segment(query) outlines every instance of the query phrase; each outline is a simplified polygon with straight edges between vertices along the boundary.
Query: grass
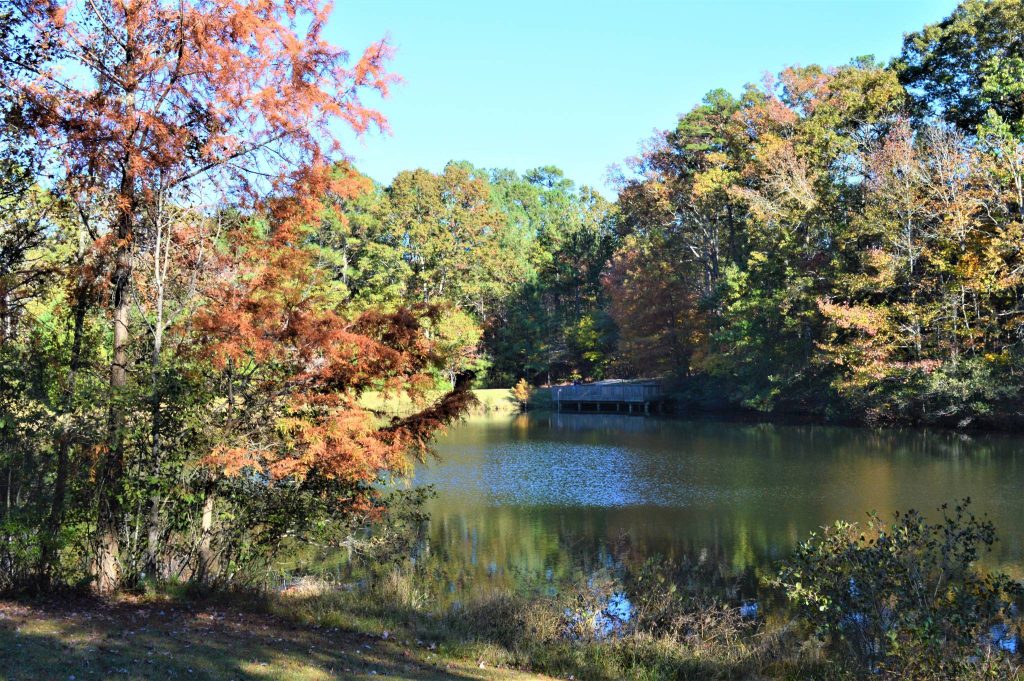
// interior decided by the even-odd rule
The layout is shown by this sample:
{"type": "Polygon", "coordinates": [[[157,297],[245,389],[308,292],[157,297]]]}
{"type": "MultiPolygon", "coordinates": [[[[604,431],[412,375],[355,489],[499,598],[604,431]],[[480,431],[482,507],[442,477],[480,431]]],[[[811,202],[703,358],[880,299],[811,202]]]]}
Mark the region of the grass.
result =
{"type": "Polygon", "coordinates": [[[565,608],[582,607],[577,594],[567,591],[565,599],[499,593],[447,607],[424,597],[413,577],[395,569],[361,590],[306,579],[286,591],[253,598],[228,595],[193,599],[181,591],[109,601],[0,601],[0,679],[12,681],[35,679],[207,679],[320,681],[330,679],[470,679],[500,681],[541,681],[552,678],[609,681],[621,679],[706,679],[807,678],[815,662],[794,645],[796,640],[784,627],[761,628],[742,624],[732,610],[708,609],[669,636],[638,632],[608,640],[566,633],[565,608]]]}
{"type": "Polygon", "coordinates": [[[588,679],[593,681],[675,679],[838,679],[838,671],[825,664],[820,648],[809,644],[787,621],[743,622],[736,609],[703,602],[685,612],[671,613],[671,624],[656,631],[643,627],[621,636],[598,640],[584,628],[574,632],[566,628],[567,612],[583,612],[593,607],[586,596],[589,586],[567,591],[559,597],[497,593],[449,606],[439,606],[437,600],[425,596],[413,577],[396,570],[365,589],[335,588],[311,581],[303,589],[274,598],[273,611],[307,625],[370,632],[388,631],[394,636],[435,646],[442,659],[483,662],[486,668],[512,668],[548,674],[561,679],[588,679]]]}
{"type": "MultiPolygon", "coordinates": [[[[511,389],[477,389],[473,391],[479,403],[472,408],[471,413],[476,415],[487,414],[512,414],[520,411],[520,405],[512,396],[511,389]]],[[[360,402],[363,407],[394,414],[404,414],[411,413],[416,406],[406,395],[393,396],[385,399],[377,392],[367,392],[362,398],[360,402]]],[[[427,402],[435,400],[444,394],[442,390],[435,390],[427,393],[426,398],[427,402]]]]}
{"type": "Polygon", "coordinates": [[[502,681],[540,681],[546,677],[511,670],[490,668],[472,659],[451,659],[425,644],[419,645],[396,636],[368,635],[347,627],[303,626],[293,619],[209,603],[145,599],[122,599],[113,603],[88,600],[29,602],[0,601],[0,677],[3,681],[112,679],[125,680],[161,679],[323,681],[335,679],[406,679],[410,680],[467,679],[502,681]]]}
{"type": "Polygon", "coordinates": [[[473,391],[477,398],[479,403],[479,409],[486,413],[518,413],[521,409],[519,402],[513,398],[511,389],[477,389],[473,391]]]}
{"type": "MultiPolygon", "coordinates": [[[[192,598],[182,591],[113,600],[0,601],[0,679],[7,681],[54,679],[209,679],[311,681],[354,679],[537,681],[554,678],[599,681],[680,679],[695,680],[798,680],[837,681],[862,678],[828,655],[824,646],[805,626],[784,616],[753,621],[741,617],[737,608],[696,595],[683,597],[655,589],[636,602],[636,627],[617,636],[597,639],[587,628],[570,626],[598,602],[592,580],[554,596],[498,593],[444,606],[428,596],[414,577],[398,568],[384,572],[361,588],[305,578],[287,590],[261,596],[225,594],[192,598]]],[[[1023,679],[1015,658],[1004,658],[963,679],[1023,679]]]]}
{"type": "MultiPolygon", "coordinates": [[[[609,574],[592,573],[576,582],[565,582],[556,593],[534,590],[518,593],[499,591],[465,596],[463,600],[445,600],[438,591],[439,577],[396,566],[379,571],[356,584],[334,585],[308,577],[296,589],[276,595],[270,602],[273,612],[307,625],[370,633],[386,631],[400,639],[424,642],[445,660],[482,663],[487,668],[511,668],[546,674],[557,678],[599,681],[679,679],[717,681],[754,679],[840,681],[864,678],[856,661],[814,635],[814,625],[780,604],[771,608],[768,600],[757,618],[742,617],[739,606],[713,595],[713,581],[701,565],[687,573],[701,581],[679,589],[676,580],[657,580],[659,566],[653,565],[636,573],[627,584],[609,574]],[[598,637],[591,624],[613,594],[628,592],[635,608],[630,623],[614,636],[598,637]]],[[[980,658],[966,664],[956,678],[971,681],[986,679],[1024,680],[1020,657],[988,649],[980,658]]],[[[920,658],[922,674],[898,678],[935,680],[941,676],[929,672],[931,661],[920,658]]]]}

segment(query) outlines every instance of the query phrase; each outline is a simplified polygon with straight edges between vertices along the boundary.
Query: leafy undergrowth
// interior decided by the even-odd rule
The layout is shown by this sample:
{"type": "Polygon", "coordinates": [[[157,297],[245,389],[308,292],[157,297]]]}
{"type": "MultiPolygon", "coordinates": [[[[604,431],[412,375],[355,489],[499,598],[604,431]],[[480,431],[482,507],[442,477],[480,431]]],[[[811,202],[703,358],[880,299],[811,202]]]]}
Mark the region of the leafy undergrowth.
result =
{"type": "MultiPolygon", "coordinates": [[[[417,645],[393,635],[386,638],[361,634],[350,628],[307,626],[255,610],[243,610],[211,602],[122,598],[116,602],[88,600],[15,602],[0,600],[0,678],[5,681],[115,679],[122,680],[169,679],[325,681],[335,679],[470,679],[504,681],[538,681],[547,677],[509,670],[480,667],[480,661],[447,659],[427,644],[417,645]]],[[[257,599],[249,605],[262,606],[257,599]]]]}

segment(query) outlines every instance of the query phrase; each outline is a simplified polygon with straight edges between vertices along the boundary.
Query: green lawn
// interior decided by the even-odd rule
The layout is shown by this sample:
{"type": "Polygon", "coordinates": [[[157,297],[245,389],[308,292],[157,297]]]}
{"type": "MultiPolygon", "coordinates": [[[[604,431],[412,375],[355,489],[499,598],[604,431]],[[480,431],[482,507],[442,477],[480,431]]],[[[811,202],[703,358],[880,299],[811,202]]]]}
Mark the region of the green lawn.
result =
{"type": "MultiPolygon", "coordinates": [[[[520,412],[520,405],[512,396],[510,389],[499,388],[495,389],[477,389],[473,391],[479,403],[471,411],[475,414],[510,414],[520,412]]],[[[407,396],[403,395],[384,399],[378,392],[367,392],[360,401],[363,407],[394,414],[402,414],[411,413],[414,409],[415,405],[407,396]]],[[[443,391],[438,390],[429,392],[426,396],[428,402],[435,400],[443,395],[443,391]]]]}

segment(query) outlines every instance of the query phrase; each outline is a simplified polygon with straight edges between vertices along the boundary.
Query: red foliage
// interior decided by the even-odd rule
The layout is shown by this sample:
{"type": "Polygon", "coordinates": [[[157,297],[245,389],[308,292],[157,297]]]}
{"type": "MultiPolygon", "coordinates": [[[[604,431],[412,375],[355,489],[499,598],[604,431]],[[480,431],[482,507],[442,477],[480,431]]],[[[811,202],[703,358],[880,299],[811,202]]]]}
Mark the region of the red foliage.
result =
{"type": "Polygon", "coordinates": [[[385,95],[395,78],[384,67],[392,51],[385,41],[371,45],[351,67],[348,53],[324,41],[322,33],[331,6],[319,0],[202,0],[168,3],[159,0],[76,2],[68,0],[14,0],[40,44],[48,44],[61,59],[37,70],[32,80],[17,84],[40,143],[58,152],[65,176],[80,191],[113,190],[122,210],[128,209],[140,192],[172,187],[222,170],[240,196],[325,184],[325,169],[341,152],[339,130],[349,127],[359,133],[386,125],[383,115],[362,103],[361,94],[369,89],[385,95]]]}
{"type": "Polygon", "coordinates": [[[609,298],[609,312],[619,329],[620,370],[628,375],[663,376],[690,366],[693,354],[703,339],[706,323],[705,314],[698,307],[698,294],[689,287],[687,281],[673,269],[669,253],[661,253],[665,258],[654,259],[634,248],[626,247],[615,255],[603,283],[609,298]]]}
{"type": "Polygon", "coordinates": [[[196,327],[206,337],[205,347],[213,364],[223,370],[246,367],[255,384],[251,390],[278,403],[276,424],[256,424],[227,435],[227,442],[204,460],[228,476],[256,470],[275,480],[305,481],[311,478],[341,481],[347,491],[361,483],[372,483],[384,472],[405,472],[410,452],[422,458],[434,433],[461,414],[472,399],[465,382],[438,402],[407,418],[386,420],[358,404],[359,396],[368,389],[381,389],[387,394],[405,393],[419,398],[434,382],[428,371],[440,361],[423,332],[423,321],[436,318],[436,308],[400,309],[392,313],[368,311],[350,318],[331,306],[322,277],[308,252],[290,242],[292,220],[286,217],[281,228],[266,238],[241,229],[231,236],[232,251],[224,254],[218,277],[209,283],[209,303],[196,319],[196,327]],[[269,426],[278,432],[277,438],[252,438],[251,431],[269,426]]]}

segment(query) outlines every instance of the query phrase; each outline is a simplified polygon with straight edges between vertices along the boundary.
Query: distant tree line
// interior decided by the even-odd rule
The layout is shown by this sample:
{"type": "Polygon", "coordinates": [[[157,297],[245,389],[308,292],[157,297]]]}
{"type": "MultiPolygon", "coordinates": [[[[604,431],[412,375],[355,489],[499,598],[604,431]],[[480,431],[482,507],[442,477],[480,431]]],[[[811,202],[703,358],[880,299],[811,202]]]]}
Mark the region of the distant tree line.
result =
{"type": "MultiPolygon", "coordinates": [[[[704,405],[797,411],[844,419],[970,426],[1018,421],[1024,336],[1021,277],[1024,273],[1024,7],[1019,2],[970,0],[945,20],[906,36],[902,54],[887,65],[865,56],[839,67],[793,67],[735,94],[717,89],[619,169],[615,204],[586,188],[577,189],[553,167],[528,172],[484,171],[453,162],[439,175],[418,171],[403,174],[355,211],[362,248],[393,257],[395,279],[361,285],[374,296],[389,291],[392,306],[413,300],[446,302],[450,311],[440,334],[454,351],[449,370],[472,366],[487,385],[508,387],[521,377],[537,385],[580,378],[659,376],[676,380],[680,397],[704,405]]],[[[380,276],[381,268],[360,266],[364,277],[380,276]]]]}
{"type": "Polygon", "coordinates": [[[950,425],[1019,422],[1024,352],[1024,252],[1024,5],[1014,0],[966,0],[947,19],[906,36],[902,54],[886,66],[864,57],[838,68],[793,67],[735,96],[718,90],[651,142],[623,177],[618,201],[617,246],[605,288],[619,333],[617,361],[634,373],[651,369],[686,378],[690,396],[767,410],[791,409],[876,422],[914,422],[950,425]]]}

